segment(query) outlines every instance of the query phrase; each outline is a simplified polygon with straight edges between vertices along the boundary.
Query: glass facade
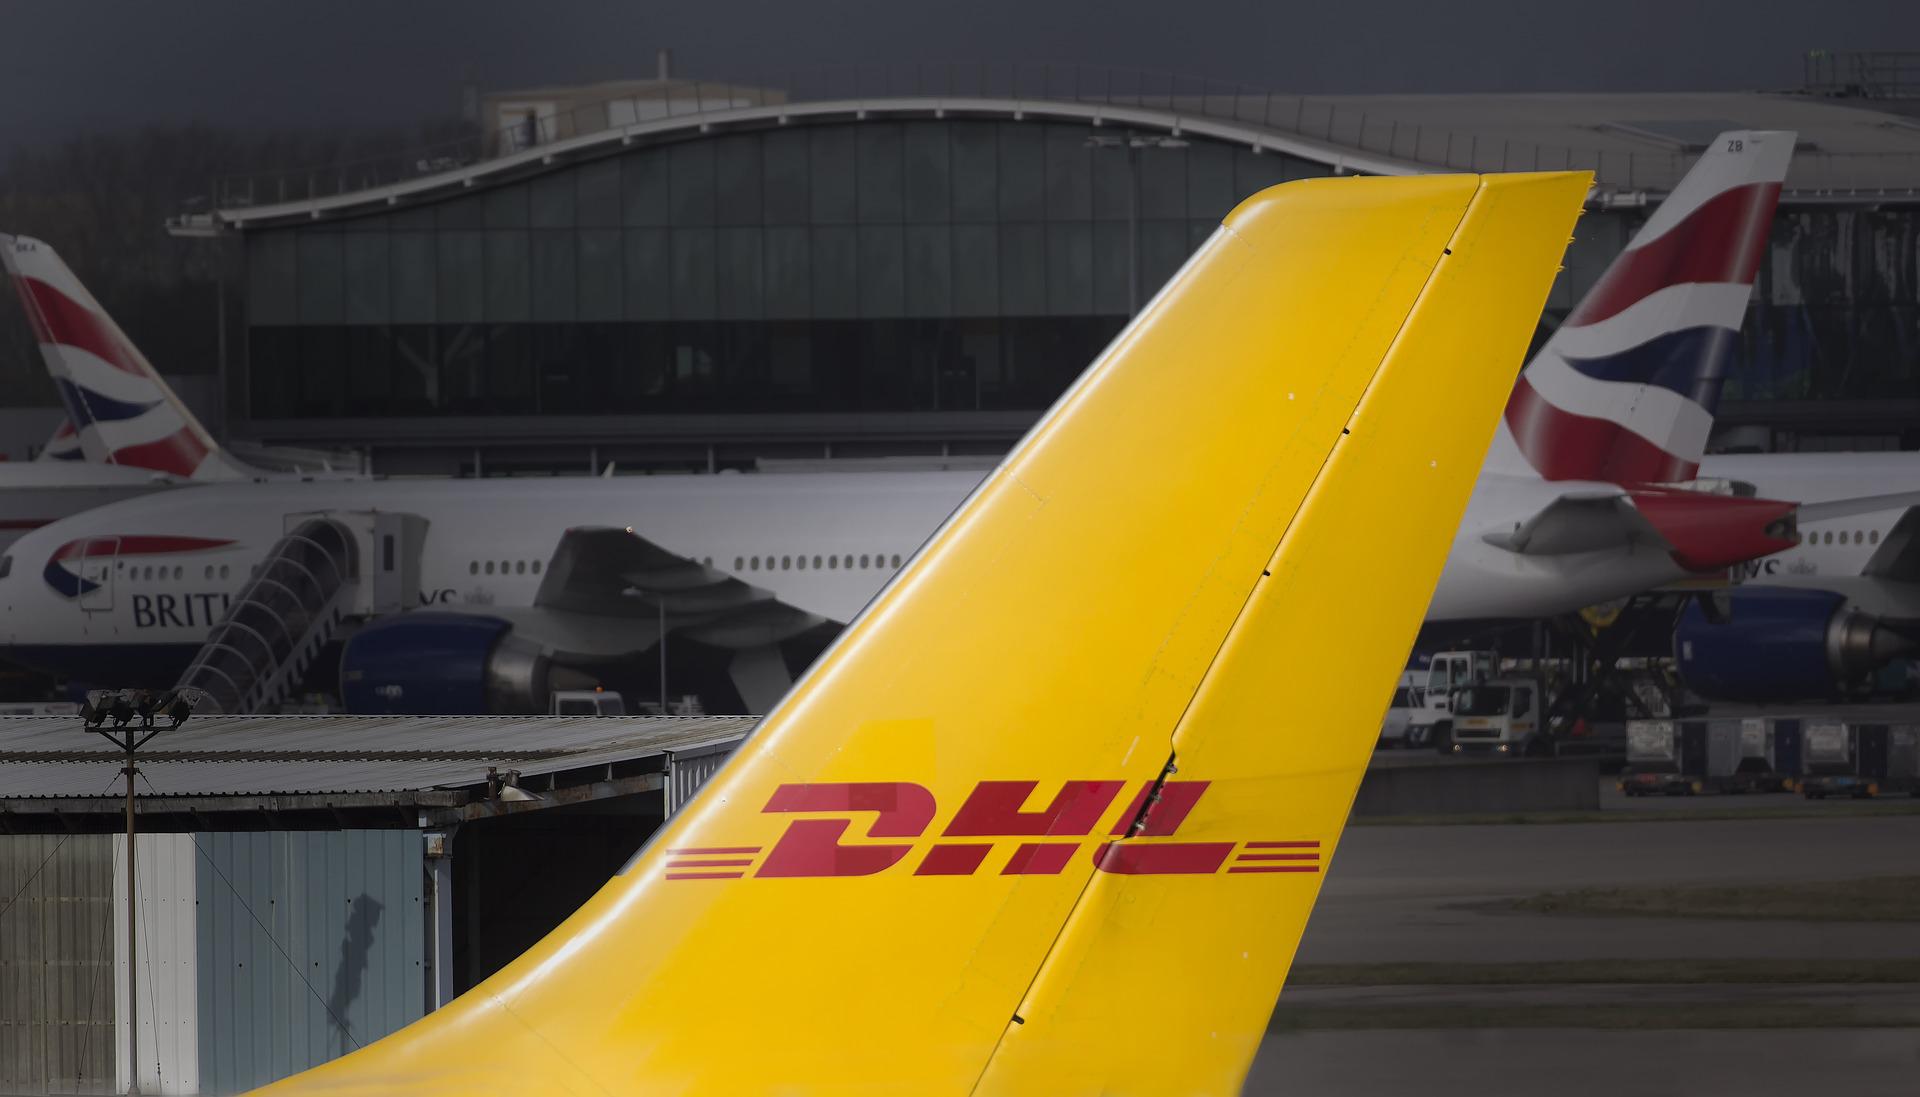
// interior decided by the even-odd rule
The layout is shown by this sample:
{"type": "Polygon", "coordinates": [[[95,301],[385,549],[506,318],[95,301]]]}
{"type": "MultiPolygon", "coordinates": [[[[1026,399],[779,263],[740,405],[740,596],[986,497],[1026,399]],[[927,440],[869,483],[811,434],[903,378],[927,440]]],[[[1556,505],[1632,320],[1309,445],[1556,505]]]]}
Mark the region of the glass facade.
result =
{"type": "Polygon", "coordinates": [[[1755,301],[1742,332],[1743,354],[1730,372],[1723,398],[1730,400],[1876,401],[1920,398],[1920,212],[1911,208],[1786,210],[1776,219],[1769,255],[1760,270],[1755,301]]]}
{"type": "Polygon", "coordinates": [[[1127,149],[1091,146],[1086,125],[983,120],[859,121],[712,136],[633,150],[430,205],[248,234],[248,409],[254,419],[412,415],[1037,409],[1045,407],[1125,323],[1133,263],[1144,295],[1161,284],[1242,196],[1287,179],[1327,173],[1323,165],[1197,138],[1182,147],[1127,149]]]}
{"type": "MultiPolygon", "coordinates": [[[[1088,141],[1121,133],[1069,123],[957,119],[855,121],[710,135],[628,150],[427,205],[248,233],[247,412],[253,420],[412,416],[1015,410],[1043,409],[1126,322],[1135,265],[1142,297],[1151,295],[1240,198],[1275,182],[1327,173],[1327,166],[1189,135],[1185,145],[1129,150],[1088,141]]],[[[1726,383],[1724,401],[1874,401],[1920,395],[1920,210],[1836,205],[1783,210],[1726,383]]],[[[1562,319],[1645,220],[1646,211],[1603,210],[1585,217],[1549,303],[1549,323],[1562,319]]]]}

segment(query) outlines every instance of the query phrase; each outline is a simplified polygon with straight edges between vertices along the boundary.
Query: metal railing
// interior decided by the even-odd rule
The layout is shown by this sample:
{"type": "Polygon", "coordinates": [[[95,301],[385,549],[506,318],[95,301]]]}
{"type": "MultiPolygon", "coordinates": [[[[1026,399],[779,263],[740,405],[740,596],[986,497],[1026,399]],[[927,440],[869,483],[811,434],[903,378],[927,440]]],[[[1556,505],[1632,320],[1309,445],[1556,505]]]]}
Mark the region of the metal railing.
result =
{"type": "Polygon", "coordinates": [[[1920,99],[1920,51],[1848,51],[1810,50],[1803,57],[1803,85],[1805,90],[1820,94],[1856,96],[1873,99],[1920,99]]]}
{"type": "MultiPolygon", "coordinates": [[[[1609,148],[1535,142],[1383,117],[1380,108],[1267,90],[1232,82],[1155,72],[1070,66],[981,63],[857,66],[770,74],[752,82],[673,80],[644,84],[633,94],[598,100],[491,129],[477,126],[466,136],[387,154],[289,170],[216,177],[210,199],[216,209],[304,201],[356,192],[428,176],[572,139],[649,122],[680,119],[693,123],[739,111],[816,103],[968,99],[1009,101],[1038,109],[1045,103],[1130,107],[1170,114],[1186,120],[1211,120],[1429,168],[1471,171],[1586,169],[1613,190],[1670,189],[1696,158],[1696,151],[1609,148]]],[[[1920,153],[1802,153],[1802,162],[1820,162],[1824,174],[1839,173],[1850,189],[1907,188],[1920,169],[1920,153]]]]}
{"type": "Polygon", "coordinates": [[[199,690],[202,696],[199,712],[237,714],[260,712],[285,699],[297,677],[338,626],[342,616],[340,605],[353,579],[351,539],[337,523],[317,519],[303,524],[276,544],[220,622],[215,625],[177,686],[199,690]]]}

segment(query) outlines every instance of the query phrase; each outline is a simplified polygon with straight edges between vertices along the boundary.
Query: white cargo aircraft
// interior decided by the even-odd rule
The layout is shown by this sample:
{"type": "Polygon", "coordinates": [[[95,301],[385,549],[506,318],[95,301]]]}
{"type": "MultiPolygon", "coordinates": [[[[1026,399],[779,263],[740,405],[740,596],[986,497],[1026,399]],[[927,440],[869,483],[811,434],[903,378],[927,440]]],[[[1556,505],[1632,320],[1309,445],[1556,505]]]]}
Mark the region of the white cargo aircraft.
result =
{"type": "MultiPolygon", "coordinates": [[[[345,649],[342,685],[354,709],[454,712],[542,708],[557,669],[625,661],[655,645],[660,629],[733,652],[732,676],[747,707],[762,712],[789,683],[775,645],[824,625],[847,623],[981,479],[980,472],[867,472],[427,482],[221,484],[110,505],[30,533],[0,563],[0,655],[88,683],[171,685],[283,535],[331,514],[410,516],[411,544],[385,540],[377,567],[403,575],[417,607],[362,628],[345,649]]],[[[1691,473],[1677,453],[1705,441],[1705,414],[1671,389],[1673,376],[1718,376],[1747,299],[1793,144],[1790,133],[1736,132],[1715,143],[1525,371],[1454,543],[1428,620],[1543,617],[1724,569],[1792,544],[1793,504],[1680,485],[1691,473]]]]}

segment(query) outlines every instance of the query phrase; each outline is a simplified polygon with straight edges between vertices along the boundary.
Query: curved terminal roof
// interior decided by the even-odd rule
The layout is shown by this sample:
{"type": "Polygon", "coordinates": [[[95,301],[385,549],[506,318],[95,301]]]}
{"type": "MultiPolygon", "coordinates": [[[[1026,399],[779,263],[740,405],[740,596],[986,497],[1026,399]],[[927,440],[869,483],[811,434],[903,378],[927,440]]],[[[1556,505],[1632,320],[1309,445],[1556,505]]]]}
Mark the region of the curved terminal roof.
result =
{"type": "Polygon", "coordinates": [[[378,163],[222,181],[212,210],[174,217],[168,227],[178,235],[195,235],[364,213],[538,173],[552,164],[606,155],[629,145],[682,140],[716,132],[863,119],[969,118],[1066,121],[1143,134],[1210,139],[1323,164],[1332,173],[1400,174],[1442,171],[1591,169],[1596,173],[1596,205],[1639,205],[1663,197],[1713,135],[1730,128],[1794,129],[1802,141],[1783,196],[1790,202],[1920,201],[1920,119],[1866,106],[1866,101],[1765,93],[1639,93],[1633,94],[1290,96],[1169,83],[1166,94],[1094,92],[1078,77],[1071,87],[1010,88],[1007,94],[864,93],[802,100],[787,92],[735,84],[637,81],[610,86],[627,94],[581,107],[581,89],[539,89],[491,94],[488,102],[547,101],[564,103],[568,113],[534,142],[506,141],[507,130],[455,149],[432,149],[378,163]]]}

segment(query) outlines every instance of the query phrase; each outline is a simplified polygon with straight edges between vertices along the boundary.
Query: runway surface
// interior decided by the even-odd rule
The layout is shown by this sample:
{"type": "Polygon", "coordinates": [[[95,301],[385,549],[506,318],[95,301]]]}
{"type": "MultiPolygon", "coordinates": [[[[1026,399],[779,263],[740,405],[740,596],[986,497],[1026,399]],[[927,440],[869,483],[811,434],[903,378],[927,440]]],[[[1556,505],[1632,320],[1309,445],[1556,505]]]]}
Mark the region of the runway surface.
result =
{"type": "Polygon", "coordinates": [[[1613,958],[1668,959],[1762,958],[1865,959],[1920,956],[1920,929],[1904,923],[1812,923],[1519,914],[1475,909],[1475,904],[1560,889],[1641,885],[1732,884],[1830,880],[1920,872],[1920,814],[1871,817],[1530,825],[1352,826],[1342,838],[1296,962],[1310,964],[1412,962],[1485,963],[1613,958]]]}
{"type": "Polygon", "coordinates": [[[1497,1030],[1314,1032],[1269,1036],[1243,1089],[1246,1097],[1703,1097],[1774,1097],[1835,1092],[1852,1097],[1913,1097],[1920,1072],[1920,1029],[1830,1029],[1631,1032],[1551,1029],[1497,1030]]]}

